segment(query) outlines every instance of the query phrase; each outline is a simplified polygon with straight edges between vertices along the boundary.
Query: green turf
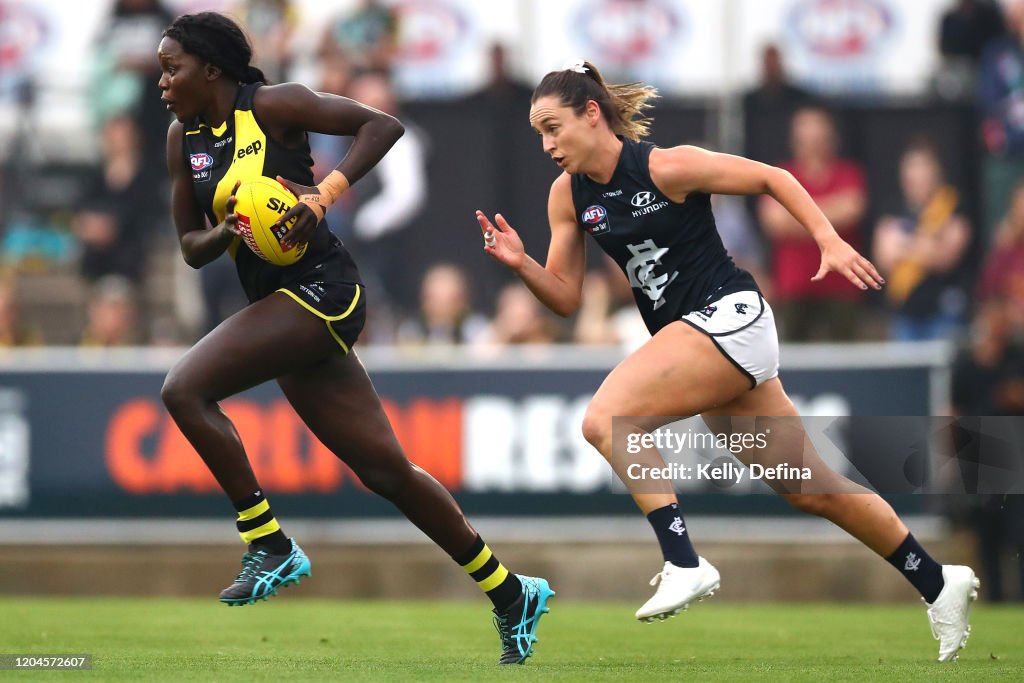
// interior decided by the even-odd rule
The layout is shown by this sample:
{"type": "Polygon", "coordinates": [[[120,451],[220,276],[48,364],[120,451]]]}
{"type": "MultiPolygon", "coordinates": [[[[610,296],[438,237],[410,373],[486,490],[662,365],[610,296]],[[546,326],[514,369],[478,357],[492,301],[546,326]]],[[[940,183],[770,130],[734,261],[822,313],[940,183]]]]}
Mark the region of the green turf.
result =
{"type": "Polygon", "coordinates": [[[47,680],[152,680],[271,681],[294,680],[501,680],[522,679],[567,680],[660,679],[683,676],[722,680],[944,680],[969,678],[1024,680],[1024,610],[981,605],[974,610],[974,634],[959,663],[944,666],[933,661],[937,651],[921,606],[703,604],[667,623],[641,624],[631,618],[636,605],[552,601],[553,612],[542,620],[538,650],[525,667],[497,667],[498,644],[485,603],[345,602],[301,599],[287,595],[255,606],[231,609],[212,600],[158,599],[0,599],[0,653],[93,654],[95,667],[89,672],[0,672],[0,679],[47,680]]]}

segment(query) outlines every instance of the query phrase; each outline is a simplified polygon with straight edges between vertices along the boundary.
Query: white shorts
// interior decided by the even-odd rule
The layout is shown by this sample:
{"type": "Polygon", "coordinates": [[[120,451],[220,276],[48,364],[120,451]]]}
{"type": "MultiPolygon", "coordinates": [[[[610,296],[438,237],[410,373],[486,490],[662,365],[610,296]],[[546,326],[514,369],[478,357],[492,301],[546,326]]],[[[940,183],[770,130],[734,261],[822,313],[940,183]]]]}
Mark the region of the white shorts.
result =
{"type": "Polygon", "coordinates": [[[779,349],[778,338],[772,309],[758,291],[742,291],[726,295],[697,311],[684,315],[682,321],[708,335],[723,355],[748,377],[754,387],[778,375],[779,361],[779,349]]]}

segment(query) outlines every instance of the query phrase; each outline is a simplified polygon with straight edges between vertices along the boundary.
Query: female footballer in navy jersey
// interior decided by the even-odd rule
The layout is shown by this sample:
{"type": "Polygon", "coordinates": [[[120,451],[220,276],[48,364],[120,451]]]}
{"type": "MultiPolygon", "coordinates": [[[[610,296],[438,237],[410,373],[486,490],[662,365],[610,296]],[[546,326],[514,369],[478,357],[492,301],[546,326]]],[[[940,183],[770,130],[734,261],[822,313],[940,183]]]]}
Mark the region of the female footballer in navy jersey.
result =
{"type": "Polygon", "coordinates": [[[161,97],[176,119],[168,130],[167,161],[171,180],[173,217],[185,261],[197,269],[229,251],[251,303],[200,340],[170,369],[161,394],[169,413],[217,479],[238,512],[237,529],[248,546],[241,573],[219,596],[227,605],[242,605],[265,599],[310,573],[310,561],[295,541],[284,534],[254,474],[236,430],[217,402],[268,380],[276,380],[294,409],[319,440],[345,462],[369,489],[386,498],[469,573],[494,604],[495,621],[502,641],[501,663],[523,663],[532,651],[537,624],[552,593],[545,579],[515,575],[502,566],[464,516],[454,499],[434,478],[405,458],[372,384],[352,348],[363,326],[366,298],[357,268],[348,252],[322,220],[328,206],[382,158],[404,131],[395,118],[346,98],[315,93],[300,84],[265,85],[263,74],[249,63],[252,51],[242,30],[223,15],[208,12],[178,17],[165,32],[158,49],[161,97]],[[307,246],[305,255],[295,264],[281,268],[259,259],[242,244],[234,208],[240,180],[262,176],[277,177],[300,201],[279,219],[280,226],[297,217],[281,243],[307,246]],[[319,185],[314,186],[307,131],[354,137],[346,157],[319,185]]]}
{"type": "MultiPolygon", "coordinates": [[[[580,307],[585,268],[585,232],[624,270],[652,338],[611,372],[591,400],[583,424],[584,437],[610,462],[653,527],[666,562],[651,584],[660,583],[654,595],[635,615],[644,622],[673,615],[719,588],[719,572],[692,547],[671,481],[638,487],[624,475],[630,459],[613,446],[612,417],[638,418],[629,429],[643,432],[641,417],[701,415],[715,432],[727,418],[774,416],[800,421],[778,378],[778,342],[772,312],[750,275],[734,265],[719,239],[710,205],[710,194],[768,195],[776,199],[809,231],[821,249],[821,264],[814,281],[836,272],[861,289],[882,287],[883,281],[872,264],[841,239],[808,194],[788,172],[746,159],[687,146],[662,149],[641,140],[649,130],[643,113],[656,91],[645,85],[607,85],[594,65],[581,61],[545,76],[533,93],[529,122],[542,139],[543,150],[563,171],[551,186],[548,204],[551,239],[544,266],[527,255],[516,232],[499,213],[493,220],[477,211],[486,253],[515,272],[544,305],[563,317],[580,307]]],[[[818,494],[775,485],[795,508],[831,520],[895,566],[922,594],[939,648],[939,661],[954,660],[967,639],[970,604],[977,594],[978,581],[969,567],[937,564],[920,546],[886,501],[831,471],[813,452],[801,453],[802,465],[811,469],[818,494]]],[[[766,456],[781,463],[787,446],[781,442],[766,456]]],[[[785,442],[803,450],[802,427],[798,439],[785,442]]],[[[643,454],[662,463],[659,454],[643,454]]]]}

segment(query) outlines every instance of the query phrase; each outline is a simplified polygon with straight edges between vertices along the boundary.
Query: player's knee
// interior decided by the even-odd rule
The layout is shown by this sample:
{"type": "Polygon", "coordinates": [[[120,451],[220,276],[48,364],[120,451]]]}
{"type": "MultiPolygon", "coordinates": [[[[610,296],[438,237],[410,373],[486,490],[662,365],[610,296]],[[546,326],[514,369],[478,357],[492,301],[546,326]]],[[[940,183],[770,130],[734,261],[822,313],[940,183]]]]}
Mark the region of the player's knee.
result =
{"type": "Polygon", "coordinates": [[[785,497],[793,507],[802,512],[813,515],[826,518],[831,518],[837,504],[837,497],[833,494],[823,493],[821,494],[790,494],[785,497]]]}
{"type": "Polygon", "coordinates": [[[161,399],[168,411],[172,416],[179,415],[187,411],[190,405],[194,405],[195,401],[195,397],[178,374],[172,371],[166,377],[160,392],[161,399]]]}
{"type": "Polygon", "coordinates": [[[390,500],[395,500],[406,488],[414,473],[412,465],[409,461],[404,460],[400,463],[383,466],[379,463],[366,464],[362,466],[354,466],[353,470],[365,487],[374,493],[390,500]]]}
{"type": "Polygon", "coordinates": [[[585,439],[607,458],[611,449],[611,417],[592,407],[587,410],[582,423],[582,431],[585,439]]]}

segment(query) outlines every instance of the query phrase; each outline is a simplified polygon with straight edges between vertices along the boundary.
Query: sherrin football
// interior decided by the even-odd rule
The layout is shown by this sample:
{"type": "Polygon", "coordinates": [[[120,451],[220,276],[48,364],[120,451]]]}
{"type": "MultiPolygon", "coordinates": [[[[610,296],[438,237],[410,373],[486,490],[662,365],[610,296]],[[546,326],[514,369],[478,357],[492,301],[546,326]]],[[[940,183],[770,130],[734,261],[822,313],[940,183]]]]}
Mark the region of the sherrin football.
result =
{"type": "Polygon", "coordinates": [[[265,177],[258,177],[242,181],[236,193],[236,202],[234,210],[238,218],[237,225],[248,248],[261,259],[278,266],[287,266],[295,263],[302,258],[306,250],[306,244],[296,247],[284,247],[280,241],[294,225],[295,218],[290,219],[288,223],[275,228],[274,223],[298,202],[296,197],[275,180],[265,177]]]}

